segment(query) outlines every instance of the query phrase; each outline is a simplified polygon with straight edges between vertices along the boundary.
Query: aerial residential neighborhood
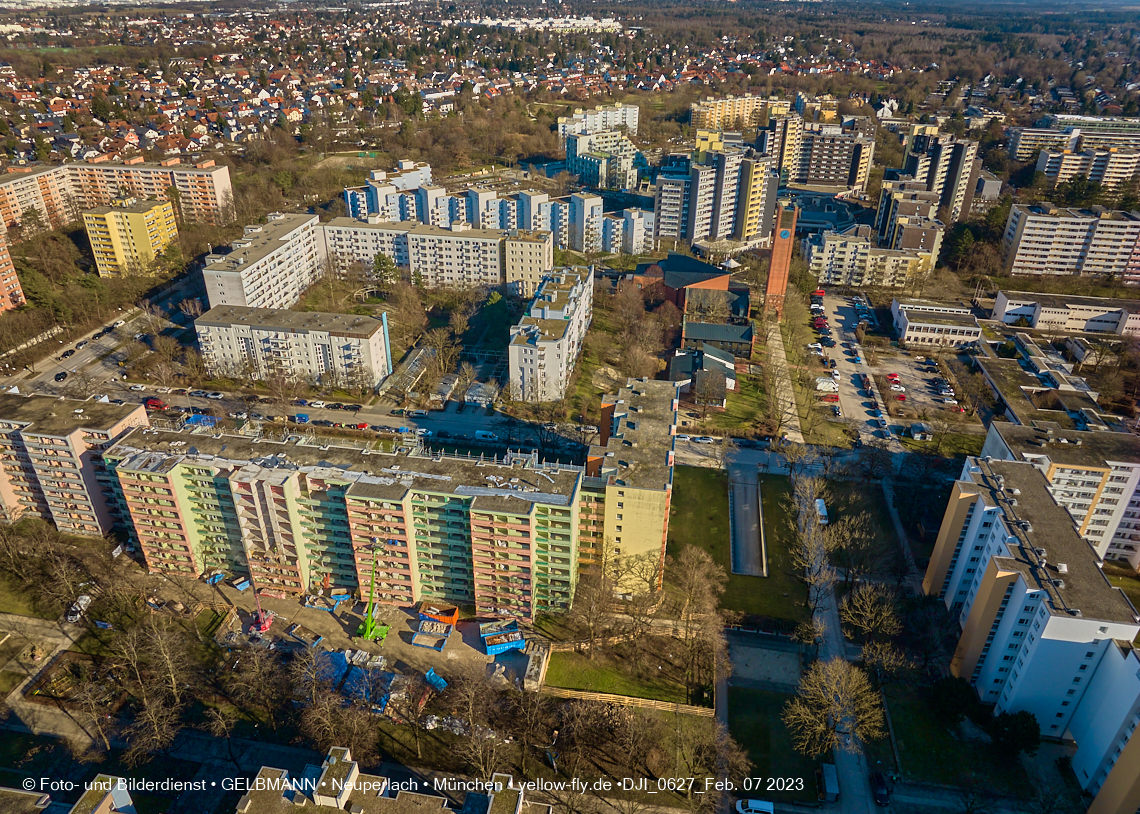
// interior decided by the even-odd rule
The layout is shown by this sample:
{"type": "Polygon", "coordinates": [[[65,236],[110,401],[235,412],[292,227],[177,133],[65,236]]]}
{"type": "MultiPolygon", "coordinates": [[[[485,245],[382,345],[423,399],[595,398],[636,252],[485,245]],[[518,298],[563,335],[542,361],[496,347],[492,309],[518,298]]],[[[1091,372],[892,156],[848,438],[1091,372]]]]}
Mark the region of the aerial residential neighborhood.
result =
{"type": "Polygon", "coordinates": [[[1140,51],[1131,7],[900,4],[891,2],[489,3],[110,3],[10,0],[0,13],[0,814],[275,814],[297,810],[367,814],[871,814],[1135,814],[1140,811],[1140,51]]]}

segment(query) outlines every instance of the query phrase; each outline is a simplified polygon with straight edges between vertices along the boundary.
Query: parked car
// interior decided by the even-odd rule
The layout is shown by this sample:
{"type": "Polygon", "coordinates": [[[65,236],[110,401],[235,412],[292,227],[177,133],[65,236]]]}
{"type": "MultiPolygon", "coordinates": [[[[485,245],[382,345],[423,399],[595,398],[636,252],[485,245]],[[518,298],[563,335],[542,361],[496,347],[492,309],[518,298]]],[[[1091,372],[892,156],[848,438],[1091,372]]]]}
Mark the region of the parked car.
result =
{"type": "Polygon", "coordinates": [[[678,441],[686,441],[686,442],[691,440],[690,436],[683,434],[679,434],[674,437],[678,441]]]}
{"type": "Polygon", "coordinates": [[[81,349],[85,347],[89,344],[89,340],[82,340],[75,345],[75,349],[77,350],[81,349]]]}
{"type": "Polygon", "coordinates": [[[416,430],[416,435],[420,437],[430,437],[434,434],[430,429],[420,428],[416,430]]]}
{"type": "Polygon", "coordinates": [[[711,437],[702,436],[693,438],[693,442],[700,444],[711,444],[715,443],[715,439],[711,437]]]}
{"type": "Polygon", "coordinates": [[[890,793],[886,778],[882,772],[875,771],[870,774],[870,783],[876,804],[883,806],[889,805],[890,801],[890,793]]]}
{"type": "Polygon", "coordinates": [[[85,594],[79,596],[76,600],[69,608],[66,617],[66,621],[70,623],[77,623],[89,607],[92,601],[92,597],[85,594]]]}
{"type": "Polygon", "coordinates": [[[203,398],[208,395],[207,391],[201,390],[194,390],[187,393],[191,397],[199,398],[203,398]]]}
{"type": "Polygon", "coordinates": [[[774,810],[773,804],[769,802],[761,800],[749,800],[738,800],[736,804],[736,809],[739,814],[773,814],[774,810]]]}
{"type": "Polygon", "coordinates": [[[842,418],[843,416],[842,410],[839,405],[835,405],[832,409],[835,416],[842,418]]]}
{"type": "Polygon", "coordinates": [[[130,385],[129,390],[133,392],[142,392],[146,390],[146,386],[141,384],[130,385]]]}
{"type": "Polygon", "coordinates": [[[838,381],[841,377],[841,373],[837,370],[832,370],[831,372],[832,378],[838,381]]]}
{"type": "Polygon", "coordinates": [[[944,398],[943,403],[950,405],[958,405],[959,402],[955,399],[951,398],[944,398]]]}
{"type": "Polygon", "coordinates": [[[144,400],[144,405],[145,409],[155,411],[167,410],[167,405],[159,398],[152,397],[144,400]]]}
{"type": "Polygon", "coordinates": [[[313,408],[320,409],[325,407],[325,402],[321,401],[310,401],[307,406],[313,408]]]}
{"type": "Polygon", "coordinates": [[[225,394],[221,392],[215,391],[216,392],[211,392],[206,395],[206,398],[214,400],[220,400],[224,398],[225,394]]]}
{"type": "Polygon", "coordinates": [[[827,393],[820,397],[823,402],[829,402],[833,403],[839,401],[839,396],[835,393],[827,393]]]}
{"type": "Polygon", "coordinates": [[[899,384],[893,384],[889,387],[891,391],[901,393],[906,391],[905,387],[899,384]]]}

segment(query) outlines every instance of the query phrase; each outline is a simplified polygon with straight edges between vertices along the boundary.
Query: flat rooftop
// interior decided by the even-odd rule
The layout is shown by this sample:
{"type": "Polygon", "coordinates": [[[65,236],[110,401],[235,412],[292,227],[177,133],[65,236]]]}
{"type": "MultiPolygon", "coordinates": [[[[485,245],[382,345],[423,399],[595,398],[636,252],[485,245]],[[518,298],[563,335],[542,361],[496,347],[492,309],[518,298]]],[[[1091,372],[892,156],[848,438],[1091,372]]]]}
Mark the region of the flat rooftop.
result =
{"type": "Polygon", "coordinates": [[[143,404],[127,404],[119,405],[88,400],[63,399],[49,396],[0,393],[0,422],[11,422],[21,424],[23,432],[58,436],[67,435],[81,429],[105,432],[137,412],[140,425],[148,424],[143,404]]]}
{"type": "Polygon", "coordinates": [[[1111,210],[1103,207],[1073,208],[1059,207],[1047,202],[1029,204],[1014,204],[1014,209],[1024,211],[1033,215],[1082,220],[1094,220],[1135,221],[1140,219],[1130,213],[1119,210],[1111,210]]]}
{"type": "Polygon", "coordinates": [[[72,162],[60,164],[36,166],[26,170],[0,173],[0,185],[14,182],[41,174],[64,170],[99,172],[103,170],[141,170],[162,172],[212,175],[226,169],[224,166],[215,165],[206,167],[199,167],[192,164],[173,164],[165,166],[159,163],[149,162],[139,162],[128,164],[122,161],[102,161],[98,162],[72,162]]]}
{"type": "Polygon", "coordinates": [[[383,322],[370,316],[336,313],[308,312],[227,305],[222,305],[210,309],[195,320],[195,327],[229,327],[235,325],[243,325],[255,328],[299,333],[320,332],[344,336],[370,337],[383,329],[383,322]]]}
{"type": "Polygon", "coordinates": [[[1091,545],[1078,534],[1067,511],[1054,501],[1044,475],[1030,464],[1007,461],[985,462],[975,458],[968,476],[976,492],[984,497],[989,504],[999,506],[1008,520],[1007,525],[1017,541],[1006,545],[1010,556],[996,558],[999,567],[1020,572],[1031,589],[1043,590],[1050,598],[1051,612],[1056,615],[1069,615],[1068,609],[1078,609],[1082,617],[1114,622],[1135,623],[1138,613],[1121,590],[1113,587],[1098,566],[1099,559],[1091,545]],[[1034,551],[1045,550],[1046,565],[1042,568],[1034,551]],[[1061,563],[1067,567],[1063,574],[1058,567],[1061,563]],[[1012,500],[1016,488],[1016,502],[1012,500]]]}
{"type": "Polygon", "coordinates": [[[229,253],[224,255],[209,255],[204,271],[214,273],[238,273],[282,247],[284,240],[289,233],[307,223],[317,224],[318,219],[316,215],[271,213],[267,223],[245,227],[245,234],[233,242],[229,253]]]}
{"type": "Polygon", "coordinates": [[[45,807],[38,804],[50,795],[38,792],[28,792],[7,788],[0,788],[0,810],[7,814],[44,814],[45,807]]]}
{"type": "Polygon", "coordinates": [[[1064,428],[1055,422],[1045,421],[1035,421],[1030,425],[1019,425],[1003,422],[993,424],[1003,441],[1015,455],[1047,456],[1049,460],[1064,466],[1101,467],[1111,460],[1119,463],[1140,461],[1140,436],[1125,432],[1085,431],[1064,428]]]}
{"type": "Polygon", "coordinates": [[[592,281],[592,271],[587,267],[568,267],[555,270],[546,276],[540,284],[527,310],[512,330],[511,344],[522,345],[537,341],[557,341],[564,337],[572,321],[565,319],[543,317],[543,309],[558,312],[570,308],[572,304],[571,296],[577,288],[581,297],[593,297],[593,291],[589,286],[592,281]]]}
{"type": "Polygon", "coordinates": [[[975,317],[971,314],[965,314],[934,312],[903,308],[908,324],[923,324],[961,326],[981,329],[975,317]]]}
{"type": "Polygon", "coordinates": [[[1043,308],[1063,309],[1075,307],[1096,308],[1103,308],[1107,310],[1126,310],[1133,313],[1140,312],[1140,299],[1127,299],[1107,298],[1067,295],[1060,295],[1018,291],[1003,290],[998,293],[1004,293],[1008,299],[1014,302],[1032,302],[1039,303],[1043,308]]]}
{"type": "Polygon", "coordinates": [[[195,434],[189,431],[135,430],[112,446],[105,454],[120,460],[116,469],[165,474],[183,463],[199,463],[229,470],[234,479],[283,479],[298,471],[312,477],[348,483],[347,495],[395,502],[402,500],[409,490],[471,498],[473,509],[527,515],[536,504],[563,507],[570,505],[582,473],[581,468],[554,463],[533,465],[533,456],[517,456],[512,462],[382,452],[335,445],[335,439],[320,437],[320,446],[287,441],[256,440],[244,436],[195,434]]]}
{"type": "Polygon", "coordinates": [[[99,206],[87,211],[83,214],[99,215],[99,216],[111,214],[116,212],[121,213],[144,214],[154,209],[161,208],[165,206],[171,206],[170,202],[165,200],[139,200],[129,204],[108,206],[99,206]]]}
{"type": "Polygon", "coordinates": [[[602,406],[613,404],[617,428],[605,445],[591,445],[588,455],[591,460],[601,459],[601,476],[615,478],[635,488],[665,489],[671,481],[670,453],[673,448],[672,428],[677,420],[672,404],[677,397],[677,383],[656,380],[632,379],[615,394],[602,396],[602,406]]]}

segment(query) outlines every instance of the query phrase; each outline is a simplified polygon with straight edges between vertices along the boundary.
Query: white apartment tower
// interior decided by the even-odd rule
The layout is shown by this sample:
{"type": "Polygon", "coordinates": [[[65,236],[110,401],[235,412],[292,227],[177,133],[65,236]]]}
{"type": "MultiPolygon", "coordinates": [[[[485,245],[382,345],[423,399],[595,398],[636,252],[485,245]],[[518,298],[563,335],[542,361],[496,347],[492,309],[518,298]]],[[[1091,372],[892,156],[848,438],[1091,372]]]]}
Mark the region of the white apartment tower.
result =
{"type": "Polygon", "coordinates": [[[588,267],[567,267],[556,270],[543,281],[524,315],[512,329],[509,347],[509,380],[517,398],[533,402],[554,401],[564,398],[592,318],[593,288],[593,273],[588,267]]]}
{"type": "Polygon", "coordinates": [[[243,238],[233,241],[229,254],[212,254],[207,257],[203,274],[209,306],[230,305],[258,308],[288,308],[296,303],[307,288],[317,281],[324,270],[326,257],[324,235],[316,215],[270,213],[264,225],[245,226],[243,238]]]}
{"type": "Polygon", "coordinates": [[[210,376],[240,376],[264,380],[276,376],[327,386],[332,385],[373,389],[393,371],[386,313],[379,320],[369,316],[227,306],[218,306],[194,320],[199,345],[210,376]]]}

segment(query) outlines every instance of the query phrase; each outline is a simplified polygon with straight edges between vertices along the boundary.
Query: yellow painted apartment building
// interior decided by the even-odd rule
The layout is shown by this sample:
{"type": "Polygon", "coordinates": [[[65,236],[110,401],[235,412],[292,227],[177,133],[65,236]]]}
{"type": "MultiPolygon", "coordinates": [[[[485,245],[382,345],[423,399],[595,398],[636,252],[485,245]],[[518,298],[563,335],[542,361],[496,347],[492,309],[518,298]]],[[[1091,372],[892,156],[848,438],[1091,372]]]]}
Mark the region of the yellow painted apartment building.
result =
{"type": "Polygon", "coordinates": [[[84,222],[100,276],[135,276],[150,273],[155,260],[178,236],[173,204],[168,200],[140,201],[132,198],[118,199],[110,206],[101,206],[84,213],[84,222]]]}

